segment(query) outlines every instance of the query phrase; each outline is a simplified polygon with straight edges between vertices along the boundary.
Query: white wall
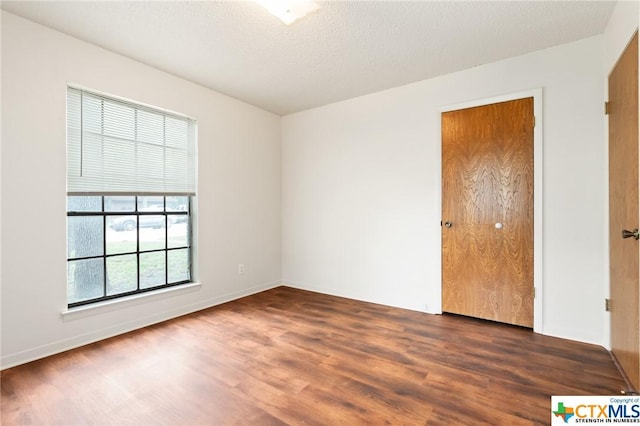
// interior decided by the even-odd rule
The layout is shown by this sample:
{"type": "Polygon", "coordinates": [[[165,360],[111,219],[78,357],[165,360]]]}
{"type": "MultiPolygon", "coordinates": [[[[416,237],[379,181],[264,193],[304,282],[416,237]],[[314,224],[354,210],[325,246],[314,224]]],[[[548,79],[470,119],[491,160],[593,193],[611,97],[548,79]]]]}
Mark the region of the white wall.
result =
{"type": "MultiPolygon", "coordinates": [[[[631,39],[639,24],[640,14],[640,2],[634,1],[618,1],[607,24],[603,35],[604,43],[603,84],[606,99],[608,88],[608,76],[622,53],[631,39]]],[[[610,348],[610,314],[605,314],[604,333],[604,340],[606,348],[610,348]]],[[[609,268],[609,229],[607,224],[605,231],[606,259],[605,265],[608,272],[609,268]]],[[[605,161],[606,172],[608,177],[608,144],[605,144],[603,154],[605,161]]],[[[607,273],[605,288],[605,297],[609,298],[609,276],[607,273]]],[[[605,120],[604,135],[605,140],[608,140],[608,120],[605,120]]],[[[605,205],[606,221],[608,225],[608,203],[605,205]]],[[[606,197],[608,201],[608,185],[605,189],[606,197]]]]}
{"type": "Polygon", "coordinates": [[[607,24],[604,34],[604,66],[605,76],[608,76],[621,54],[637,29],[639,24],[640,10],[640,2],[636,1],[618,1],[607,24]]]}
{"type": "Polygon", "coordinates": [[[1,193],[2,215],[1,268],[2,368],[6,367],[277,285],[281,277],[280,262],[280,117],[2,11],[2,138],[1,193]],[[190,115],[198,120],[199,133],[198,226],[198,279],[203,285],[190,290],[121,305],[119,309],[62,319],[61,312],[66,309],[65,122],[66,86],[68,82],[190,115]],[[246,264],[246,274],[237,275],[238,263],[246,264]]]}
{"type": "Polygon", "coordinates": [[[542,87],[544,92],[543,217],[543,333],[598,344],[604,344],[603,296],[608,272],[605,266],[605,186],[603,92],[602,81],[603,37],[596,37],[284,117],[282,126],[283,224],[283,281],[293,286],[411,309],[438,313],[441,309],[440,226],[440,167],[439,110],[444,106],[542,87]]]}

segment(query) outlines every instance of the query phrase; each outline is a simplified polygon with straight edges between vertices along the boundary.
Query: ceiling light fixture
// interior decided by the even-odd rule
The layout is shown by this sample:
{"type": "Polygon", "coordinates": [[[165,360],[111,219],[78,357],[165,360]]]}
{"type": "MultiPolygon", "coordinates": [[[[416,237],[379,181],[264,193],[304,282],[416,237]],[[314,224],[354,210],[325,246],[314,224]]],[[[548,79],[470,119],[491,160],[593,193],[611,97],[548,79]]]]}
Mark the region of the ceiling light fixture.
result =
{"type": "Polygon", "coordinates": [[[319,9],[319,5],[313,1],[303,0],[253,0],[266,9],[272,14],[282,20],[285,24],[289,25],[296,20],[302,18],[310,13],[319,9]]]}

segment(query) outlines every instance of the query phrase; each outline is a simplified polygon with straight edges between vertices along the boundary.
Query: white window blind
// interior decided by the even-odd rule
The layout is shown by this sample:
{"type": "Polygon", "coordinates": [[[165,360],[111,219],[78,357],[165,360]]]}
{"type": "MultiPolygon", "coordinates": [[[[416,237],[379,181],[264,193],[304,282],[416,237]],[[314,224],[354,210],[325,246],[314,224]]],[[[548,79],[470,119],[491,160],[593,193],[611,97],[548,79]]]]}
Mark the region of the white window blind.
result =
{"type": "Polygon", "coordinates": [[[136,194],[195,195],[196,178],[195,173],[196,162],[195,147],[195,122],[186,117],[108,97],[68,86],[67,94],[67,195],[106,194],[136,194]]]}

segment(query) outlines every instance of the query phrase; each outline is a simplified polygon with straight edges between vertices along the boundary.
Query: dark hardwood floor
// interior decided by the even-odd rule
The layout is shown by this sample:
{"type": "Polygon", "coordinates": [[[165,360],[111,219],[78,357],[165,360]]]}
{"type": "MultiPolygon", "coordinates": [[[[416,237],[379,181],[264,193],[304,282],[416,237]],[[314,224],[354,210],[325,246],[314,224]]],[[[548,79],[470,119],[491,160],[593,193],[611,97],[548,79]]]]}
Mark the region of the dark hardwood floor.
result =
{"type": "Polygon", "coordinates": [[[343,425],[366,424],[419,425],[513,425],[550,424],[550,395],[597,395],[618,394],[625,384],[605,348],[538,335],[526,329],[462,317],[425,314],[281,287],[252,296],[1,372],[1,425],[343,425]]]}

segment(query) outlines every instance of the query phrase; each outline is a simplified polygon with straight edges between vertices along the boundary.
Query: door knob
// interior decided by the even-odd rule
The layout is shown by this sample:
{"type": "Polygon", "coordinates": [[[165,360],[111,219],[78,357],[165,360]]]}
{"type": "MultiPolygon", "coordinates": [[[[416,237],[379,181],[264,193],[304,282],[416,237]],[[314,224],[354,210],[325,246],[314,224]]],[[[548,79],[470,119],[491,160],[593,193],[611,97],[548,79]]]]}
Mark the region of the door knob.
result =
{"type": "Polygon", "coordinates": [[[453,224],[451,223],[453,222],[447,221],[444,224],[444,226],[447,228],[451,228],[453,224]]]}
{"type": "Polygon", "coordinates": [[[495,224],[495,228],[497,229],[501,229],[503,228],[503,224],[498,222],[498,223],[495,224]]]}
{"type": "Polygon", "coordinates": [[[622,238],[624,239],[633,237],[635,240],[639,240],[640,238],[640,233],[638,228],[637,228],[632,231],[624,230],[622,230],[622,238]]]}

